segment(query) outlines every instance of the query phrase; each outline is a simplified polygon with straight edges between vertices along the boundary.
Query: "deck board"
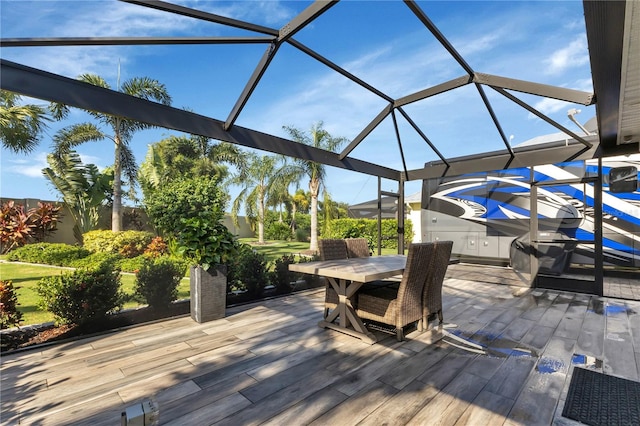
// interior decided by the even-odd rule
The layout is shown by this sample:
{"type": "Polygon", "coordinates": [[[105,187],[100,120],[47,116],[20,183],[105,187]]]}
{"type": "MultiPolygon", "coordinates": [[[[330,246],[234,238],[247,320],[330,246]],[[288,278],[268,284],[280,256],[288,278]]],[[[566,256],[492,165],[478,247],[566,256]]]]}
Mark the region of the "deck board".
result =
{"type": "Polygon", "coordinates": [[[581,294],[504,285],[517,279],[511,274],[501,277],[502,268],[481,269],[457,264],[447,274],[443,291],[444,321],[459,338],[479,345],[484,349],[476,352],[452,345],[434,323],[428,331],[409,330],[405,341],[375,330],[379,341],[372,346],[342,333],[317,327],[323,310],[324,289],[316,289],[228,309],[226,318],[199,325],[186,316],[3,356],[1,371],[2,423],[119,425],[121,411],[150,397],[159,405],[161,425],[210,424],[247,425],[256,424],[425,425],[441,423],[460,425],[573,424],[561,412],[577,353],[597,359],[596,370],[633,380],[640,379],[640,302],[581,294]]]}

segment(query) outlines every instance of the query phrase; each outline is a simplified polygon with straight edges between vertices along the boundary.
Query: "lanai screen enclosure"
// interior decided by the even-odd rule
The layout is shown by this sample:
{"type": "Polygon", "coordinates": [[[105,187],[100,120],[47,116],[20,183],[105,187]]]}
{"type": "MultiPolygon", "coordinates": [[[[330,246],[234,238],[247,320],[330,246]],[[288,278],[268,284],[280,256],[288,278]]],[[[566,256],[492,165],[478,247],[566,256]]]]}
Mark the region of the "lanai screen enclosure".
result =
{"type": "MultiPolygon", "coordinates": [[[[526,61],[543,41],[539,34],[519,33],[517,23],[491,21],[497,10],[520,7],[523,2],[435,2],[406,0],[402,2],[350,1],[289,2],[291,14],[277,28],[263,23],[276,21],[257,16],[252,21],[234,18],[232,3],[128,0],[122,10],[121,20],[112,27],[127,27],[126,36],[92,33],[92,15],[82,15],[84,34],[50,34],[45,27],[32,34],[2,35],[1,88],[31,97],[129,118],[164,128],[207,137],[273,153],[320,162],[334,168],[357,172],[398,183],[399,205],[402,209],[405,183],[498,170],[504,170],[638,153],[640,137],[640,4],[635,1],[590,1],[566,3],[571,12],[566,21],[581,26],[586,36],[590,75],[580,77],[591,80],[592,90],[578,90],[574,79],[550,86],[544,68],[523,61],[520,78],[500,75],[500,66],[492,61],[492,52],[477,58],[473,52],[482,44],[498,42],[484,36],[481,23],[506,27],[502,36],[523,43],[522,55],[513,60],[526,61]],[[180,74],[181,90],[200,93],[216,111],[200,106],[192,112],[176,107],[170,107],[85,84],[57,69],[55,61],[20,63],[21,52],[39,48],[51,59],[64,48],[126,46],[133,50],[156,54],[163,49],[174,48],[166,58],[167,67],[180,74]],[[243,113],[260,111],[265,99],[276,95],[269,81],[307,76],[306,84],[288,88],[302,90],[299,97],[330,96],[352,132],[347,145],[339,152],[330,152],[300,144],[278,135],[268,123],[290,124],[271,109],[262,117],[262,127],[256,119],[243,126],[243,113]],[[546,127],[537,134],[559,131],[567,136],[562,142],[517,147],[508,135],[517,134],[517,121],[532,119],[546,127]],[[568,108],[580,108],[596,116],[597,134],[584,134],[561,114],[541,112],[542,101],[561,102],[568,108]],[[419,52],[401,74],[387,74],[387,64],[405,59],[394,56],[393,43],[382,46],[386,33],[397,35],[403,32],[419,52]],[[348,31],[359,31],[361,36],[379,41],[381,49],[370,51],[371,57],[381,57],[373,67],[359,68],[349,55],[358,50],[348,31]],[[230,69],[225,78],[208,81],[191,81],[189,71],[202,55],[215,55],[218,67],[230,69]],[[179,36],[148,35],[148,28],[135,26],[141,13],[159,22],[188,22],[179,36]],[[454,112],[463,114],[471,102],[480,107],[481,115],[466,114],[463,125],[455,125],[436,114],[441,105],[454,105],[454,112]],[[208,88],[217,84],[236,84],[242,79],[234,99],[219,99],[208,88]],[[421,64],[416,57],[428,62],[436,58],[446,58],[447,64],[440,72],[415,72],[421,64]],[[455,15],[475,15],[478,26],[456,26],[455,15]],[[342,95],[344,85],[357,89],[357,101],[342,95]],[[477,32],[474,42],[456,43],[463,34],[477,32]],[[317,69],[333,73],[330,80],[318,79],[317,69]],[[450,137],[431,137],[439,130],[449,130],[450,137]],[[403,17],[403,28],[394,27],[394,18],[403,17]],[[210,31],[188,31],[208,24],[210,31]],[[359,107],[366,108],[366,114],[355,114],[359,107]],[[411,78],[412,85],[401,84],[411,78]]],[[[590,290],[601,294],[603,269],[601,191],[596,190],[594,228],[595,285],[590,290]]],[[[41,13],[57,14],[54,1],[37,13],[24,12],[26,21],[41,13]]],[[[601,172],[589,177],[601,189],[601,172]]],[[[3,2],[3,9],[18,7],[19,3],[3,2]]],[[[284,105],[279,111],[284,115],[296,113],[284,105]]]]}

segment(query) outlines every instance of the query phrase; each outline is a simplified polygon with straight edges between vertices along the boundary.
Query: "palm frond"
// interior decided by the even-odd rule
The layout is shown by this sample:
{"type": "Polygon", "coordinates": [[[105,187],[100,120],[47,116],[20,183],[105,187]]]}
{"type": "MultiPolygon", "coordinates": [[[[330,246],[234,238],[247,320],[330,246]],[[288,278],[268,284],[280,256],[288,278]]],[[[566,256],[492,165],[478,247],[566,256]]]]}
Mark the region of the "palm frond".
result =
{"type": "Polygon", "coordinates": [[[17,105],[22,97],[12,92],[2,90],[0,93],[0,137],[4,148],[16,153],[30,153],[37,147],[40,141],[40,135],[47,126],[47,122],[51,120],[47,115],[47,111],[43,107],[36,105],[17,105]]]}
{"type": "Polygon", "coordinates": [[[54,135],[53,140],[54,145],[53,148],[56,155],[60,156],[68,153],[75,147],[87,142],[103,140],[107,137],[98,127],[91,123],[80,123],[63,128],[54,135]]]}

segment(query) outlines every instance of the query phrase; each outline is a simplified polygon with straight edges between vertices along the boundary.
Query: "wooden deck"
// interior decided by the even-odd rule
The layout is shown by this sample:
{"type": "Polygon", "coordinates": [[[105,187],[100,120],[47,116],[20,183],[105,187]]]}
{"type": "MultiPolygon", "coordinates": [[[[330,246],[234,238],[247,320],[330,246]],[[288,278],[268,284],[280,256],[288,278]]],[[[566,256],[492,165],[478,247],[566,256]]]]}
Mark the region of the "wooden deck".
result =
{"type": "Polygon", "coordinates": [[[142,400],[153,398],[160,410],[160,425],[252,424],[293,425],[313,424],[362,425],[444,424],[465,425],[522,425],[576,424],[560,415],[574,365],[574,354],[587,355],[586,362],[608,374],[639,381],[640,359],[640,302],[479,282],[451,274],[444,285],[445,321],[458,325],[452,331],[461,339],[471,339],[486,348],[482,354],[452,346],[458,342],[436,330],[409,333],[406,341],[398,342],[390,335],[374,345],[315,325],[322,318],[323,290],[313,290],[228,310],[226,318],[199,325],[187,317],[170,320],[2,357],[1,380],[1,425],[17,424],[60,425],[64,424],[119,425],[121,412],[142,400]]]}

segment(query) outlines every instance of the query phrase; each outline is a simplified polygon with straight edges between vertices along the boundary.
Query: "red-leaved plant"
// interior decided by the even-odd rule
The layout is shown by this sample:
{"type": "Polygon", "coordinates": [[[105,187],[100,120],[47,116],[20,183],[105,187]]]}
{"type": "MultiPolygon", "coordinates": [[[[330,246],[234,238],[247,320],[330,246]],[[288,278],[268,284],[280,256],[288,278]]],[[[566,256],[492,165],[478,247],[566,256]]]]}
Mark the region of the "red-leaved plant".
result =
{"type": "Polygon", "coordinates": [[[18,303],[17,302],[16,288],[13,287],[12,281],[8,280],[0,280],[0,328],[3,329],[15,326],[18,326],[22,318],[22,313],[17,308],[18,303]]]}
{"type": "Polygon", "coordinates": [[[56,226],[60,216],[60,207],[52,204],[39,202],[37,208],[30,209],[25,213],[24,206],[13,201],[8,201],[0,206],[0,254],[4,254],[15,248],[20,247],[30,242],[40,242],[56,230],[56,226]]]}

